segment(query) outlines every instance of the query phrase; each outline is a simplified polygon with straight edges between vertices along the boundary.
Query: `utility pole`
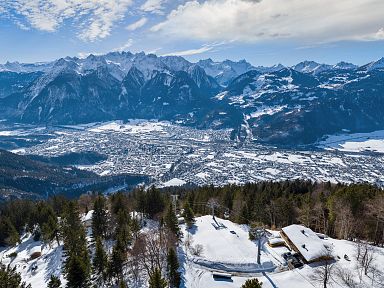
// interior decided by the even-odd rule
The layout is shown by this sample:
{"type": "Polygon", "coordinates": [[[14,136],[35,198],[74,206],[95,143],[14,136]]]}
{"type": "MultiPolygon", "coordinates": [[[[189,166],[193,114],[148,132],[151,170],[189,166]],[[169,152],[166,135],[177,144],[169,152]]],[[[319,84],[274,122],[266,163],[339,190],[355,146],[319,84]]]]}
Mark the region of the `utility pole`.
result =
{"type": "Polygon", "coordinates": [[[255,229],[251,229],[250,233],[253,235],[258,242],[257,262],[257,264],[261,264],[260,260],[261,252],[261,240],[265,235],[265,230],[262,228],[253,228],[255,229]]]}
{"type": "Polygon", "coordinates": [[[179,195],[171,195],[172,199],[173,207],[174,205],[174,211],[176,215],[177,206],[177,203],[179,195]]]}
{"type": "Polygon", "coordinates": [[[207,204],[208,207],[211,208],[211,211],[212,215],[214,221],[215,219],[215,207],[218,207],[219,206],[216,200],[214,199],[210,199],[207,204]]]}

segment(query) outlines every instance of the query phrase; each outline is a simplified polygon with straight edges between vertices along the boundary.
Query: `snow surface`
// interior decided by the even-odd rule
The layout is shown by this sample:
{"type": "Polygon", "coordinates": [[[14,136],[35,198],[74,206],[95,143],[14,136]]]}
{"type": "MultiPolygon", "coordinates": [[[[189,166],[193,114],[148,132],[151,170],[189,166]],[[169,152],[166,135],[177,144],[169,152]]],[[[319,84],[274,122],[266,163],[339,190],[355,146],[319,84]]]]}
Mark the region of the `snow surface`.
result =
{"type": "Polygon", "coordinates": [[[290,225],[282,229],[285,234],[287,235],[290,240],[300,252],[305,259],[309,262],[331,253],[327,248],[322,240],[310,229],[304,226],[300,225],[290,225]]]}
{"type": "MultiPolygon", "coordinates": [[[[277,287],[286,288],[310,288],[317,287],[311,278],[315,268],[322,263],[316,263],[305,265],[299,269],[288,270],[287,264],[281,255],[289,250],[285,247],[277,247],[273,248],[266,244],[268,240],[279,236],[279,231],[267,230],[271,235],[266,241],[262,241],[261,263],[272,263],[277,267],[272,271],[262,272],[261,268],[259,272],[253,272],[249,270],[250,264],[256,266],[257,244],[248,238],[248,226],[236,224],[228,220],[221,219],[216,217],[217,222],[223,224],[225,228],[215,229],[213,225],[215,223],[211,216],[197,217],[194,227],[188,230],[182,224],[183,242],[179,252],[181,260],[183,264],[182,268],[183,278],[185,282],[183,287],[193,288],[202,287],[226,287],[237,288],[244,284],[247,279],[258,278],[263,284],[263,288],[277,287]],[[203,245],[203,253],[199,256],[193,256],[185,244],[190,237],[192,248],[198,244],[203,245]],[[213,278],[212,272],[224,272],[232,275],[231,280],[224,280],[218,281],[213,278]],[[232,267],[237,267],[236,271],[229,272],[232,267]]],[[[352,271],[354,280],[360,282],[355,268],[357,264],[355,257],[355,243],[350,241],[327,238],[323,240],[319,238],[313,233],[317,238],[322,246],[332,247],[336,260],[336,266],[352,271]],[[344,259],[344,255],[349,255],[350,261],[344,259]]],[[[375,247],[376,251],[376,266],[384,273],[384,249],[375,247]]],[[[361,287],[372,287],[370,277],[363,276],[361,287]]],[[[329,287],[347,287],[338,280],[334,279],[329,287]]]]}
{"type": "Polygon", "coordinates": [[[187,183],[183,180],[176,178],[174,178],[170,180],[161,184],[160,186],[163,187],[181,186],[182,186],[187,183]]]}
{"type": "Polygon", "coordinates": [[[357,133],[349,134],[329,135],[324,141],[319,142],[318,146],[322,148],[333,150],[345,151],[354,152],[359,152],[368,151],[384,153],[384,130],[380,130],[369,133],[357,133]]]}
{"type": "Polygon", "coordinates": [[[98,133],[103,132],[113,131],[118,132],[132,134],[143,133],[147,133],[163,131],[163,127],[167,125],[167,122],[146,121],[142,120],[143,121],[133,121],[125,124],[121,121],[114,121],[101,124],[91,128],[89,131],[98,133]]]}
{"type": "Polygon", "coordinates": [[[46,287],[51,275],[54,275],[60,278],[63,287],[65,287],[66,281],[62,275],[63,255],[63,246],[57,246],[56,242],[52,243],[51,247],[47,245],[43,245],[40,241],[34,241],[32,234],[26,234],[22,239],[21,243],[15,247],[8,248],[0,251],[0,262],[6,265],[10,264],[12,267],[16,267],[16,269],[21,275],[23,281],[27,282],[27,284],[31,284],[32,288],[42,288],[46,287]],[[30,261],[30,254],[41,247],[42,256],[30,261]],[[9,258],[8,255],[14,252],[18,253],[15,258],[9,258]],[[34,272],[32,267],[38,267],[34,272]]]}
{"type": "MultiPolygon", "coordinates": [[[[262,241],[261,261],[264,267],[271,267],[268,263],[273,263],[276,267],[273,272],[253,272],[248,269],[252,264],[256,267],[257,244],[248,239],[248,226],[236,224],[228,220],[216,218],[217,222],[226,226],[221,229],[215,229],[212,223],[216,223],[211,216],[197,217],[194,227],[187,231],[185,225],[181,226],[184,236],[178,250],[183,283],[181,287],[194,288],[210,288],[221,287],[239,288],[247,279],[256,278],[263,282],[263,288],[279,287],[284,288],[310,288],[317,287],[310,278],[317,264],[304,265],[301,269],[288,270],[281,255],[289,250],[285,247],[270,248],[267,244],[267,238],[262,241]],[[221,272],[234,267],[238,268],[239,272],[230,272],[233,276],[230,281],[218,281],[213,279],[212,271],[221,272]],[[189,236],[192,240],[192,246],[198,244],[203,245],[203,252],[200,257],[192,256],[184,244],[189,236]]],[[[32,288],[42,288],[46,287],[51,274],[59,276],[63,287],[67,284],[62,274],[62,267],[64,259],[62,245],[58,246],[54,241],[51,246],[45,245],[38,241],[34,241],[32,235],[28,233],[22,237],[20,244],[15,247],[10,247],[0,250],[0,261],[6,265],[10,264],[21,274],[22,280],[31,284],[32,288]],[[42,256],[29,261],[30,254],[37,247],[41,247],[42,256]],[[17,256],[11,259],[8,255],[17,251],[17,256]],[[36,271],[32,271],[33,266],[37,267],[36,271]]],[[[352,277],[354,281],[359,281],[358,273],[356,272],[355,243],[350,241],[327,238],[321,241],[328,247],[332,247],[337,259],[336,265],[353,272],[352,277]],[[349,255],[350,261],[344,259],[343,255],[349,255]]],[[[375,266],[384,273],[384,248],[373,247],[376,251],[375,266]]],[[[149,220],[146,227],[142,229],[142,233],[149,233],[158,228],[158,222],[149,220]]],[[[381,288],[379,284],[371,285],[371,279],[363,274],[361,287],[368,287],[381,288]]],[[[333,279],[330,287],[338,287],[347,288],[338,279],[333,279]]],[[[269,239],[273,239],[279,235],[279,231],[267,230],[271,235],[269,239]]],[[[143,288],[148,287],[146,283],[136,288],[143,288]]],[[[134,211],[131,216],[137,216],[134,211]]]]}

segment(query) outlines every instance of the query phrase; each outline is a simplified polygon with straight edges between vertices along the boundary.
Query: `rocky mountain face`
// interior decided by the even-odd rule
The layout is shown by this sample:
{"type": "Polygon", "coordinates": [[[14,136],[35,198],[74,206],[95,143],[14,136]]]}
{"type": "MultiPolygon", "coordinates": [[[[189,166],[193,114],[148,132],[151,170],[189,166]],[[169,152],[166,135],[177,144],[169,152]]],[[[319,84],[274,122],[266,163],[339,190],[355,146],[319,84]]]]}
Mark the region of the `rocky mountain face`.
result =
{"type": "Polygon", "coordinates": [[[305,144],[314,142],[326,134],[332,134],[344,131],[356,132],[361,131],[372,131],[384,128],[384,114],[382,109],[384,105],[384,71],[378,70],[368,71],[364,69],[350,70],[333,69],[317,73],[302,73],[288,67],[276,72],[265,74],[253,71],[243,74],[233,81],[221,95],[223,100],[243,111],[246,131],[253,139],[276,144],[305,144]]]}
{"type": "Polygon", "coordinates": [[[287,145],[313,143],[325,135],[343,131],[365,132],[384,128],[384,59],[379,60],[360,67],[344,62],[333,65],[321,64],[308,60],[291,67],[285,67],[280,64],[272,67],[255,67],[244,60],[237,62],[230,61],[216,62],[210,59],[192,63],[181,57],[159,57],[152,54],[121,52],[113,52],[102,56],[91,55],[83,59],[67,57],[48,63],[29,64],[9,63],[0,66],[0,118],[11,121],[38,124],[72,124],[119,119],[137,118],[167,120],[200,128],[233,128],[233,137],[241,140],[252,139],[269,143],[287,145]]]}

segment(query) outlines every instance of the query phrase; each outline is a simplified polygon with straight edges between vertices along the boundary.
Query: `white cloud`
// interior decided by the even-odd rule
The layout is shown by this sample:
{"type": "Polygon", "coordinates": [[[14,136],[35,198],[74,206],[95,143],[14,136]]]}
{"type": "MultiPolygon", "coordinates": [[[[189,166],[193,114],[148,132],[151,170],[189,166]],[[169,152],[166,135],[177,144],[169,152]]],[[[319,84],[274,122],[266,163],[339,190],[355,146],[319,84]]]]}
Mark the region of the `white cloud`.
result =
{"type": "Polygon", "coordinates": [[[29,29],[30,31],[30,27],[27,26],[21,22],[17,20],[14,21],[17,26],[22,30],[28,31],[29,29]]]}
{"type": "Polygon", "coordinates": [[[141,10],[145,12],[149,12],[153,13],[162,14],[163,12],[163,5],[165,2],[165,0],[147,0],[140,8],[141,10]]]}
{"type": "Polygon", "coordinates": [[[210,51],[214,48],[213,47],[209,47],[205,46],[197,49],[193,49],[181,51],[177,51],[169,53],[162,55],[163,56],[188,56],[200,54],[210,51]]]}
{"type": "Polygon", "coordinates": [[[104,54],[106,53],[92,52],[80,52],[77,54],[79,58],[83,59],[89,57],[87,56],[92,55],[99,56],[104,54]]]}
{"type": "Polygon", "coordinates": [[[374,39],[380,40],[384,39],[384,28],[380,28],[373,36],[374,39]]]}
{"type": "Polygon", "coordinates": [[[139,20],[131,24],[126,27],[127,30],[132,31],[136,30],[142,27],[147,23],[148,19],[145,17],[144,17],[139,20]]]}
{"type": "Polygon", "coordinates": [[[328,42],[344,40],[374,40],[382,37],[383,32],[382,28],[384,15],[384,1],[378,0],[353,1],[349,0],[260,0],[207,0],[203,1],[189,1],[170,12],[166,20],[152,27],[152,31],[162,33],[166,36],[170,36],[178,38],[188,38],[212,41],[233,40],[244,42],[253,42],[277,39],[292,39],[307,42],[328,42]]]}
{"type": "Polygon", "coordinates": [[[0,2],[0,9],[4,10],[10,19],[14,19],[21,16],[31,27],[41,31],[54,32],[67,20],[72,21],[81,29],[78,33],[78,37],[86,41],[92,41],[104,38],[110,35],[113,25],[124,18],[129,6],[132,4],[132,0],[4,0],[0,2]]]}
{"type": "Polygon", "coordinates": [[[118,51],[120,52],[128,50],[128,48],[130,48],[133,44],[134,43],[133,39],[128,39],[128,41],[122,45],[122,46],[115,49],[114,50],[114,51],[118,51]]]}
{"type": "Polygon", "coordinates": [[[212,51],[217,47],[224,45],[228,43],[227,41],[222,41],[224,42],[219,42],[208,44],[203,45],[201,48],[185,50],[181,51],[177,51],[168,53],[161,56],[189,56],[194,55],[201,54],[212,51]]]}

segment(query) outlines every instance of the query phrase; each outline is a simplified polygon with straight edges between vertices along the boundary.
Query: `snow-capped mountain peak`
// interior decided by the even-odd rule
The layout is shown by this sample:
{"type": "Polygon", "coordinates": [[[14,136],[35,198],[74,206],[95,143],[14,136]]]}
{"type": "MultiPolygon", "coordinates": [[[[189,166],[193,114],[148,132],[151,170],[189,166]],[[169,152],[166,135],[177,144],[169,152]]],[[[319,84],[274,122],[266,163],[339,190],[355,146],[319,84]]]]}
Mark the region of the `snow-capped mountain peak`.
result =
{"type": "Polygon", "coordinates": [[[303,61],[293,66],[292,68],[297,71],[303,73],[311,73],[315,74],[328,70],[332,69],[332,66],[327,64],[321,64],[314,61],[303,61]]]}
{"type": "Polygon", "coordinates": [[[384,69],[384,57],[380,58],[379,60],[372,62],[367,65],[367,70],[369,71],[377,69],[384,69]]]}
{"type": "Polygon", "coordinates": [[[357,68],[359,66],[352,64],[354,63],[350,63],[342,61],[333,66],[333,69],[348,70],[352,70],[357,68]]]}

